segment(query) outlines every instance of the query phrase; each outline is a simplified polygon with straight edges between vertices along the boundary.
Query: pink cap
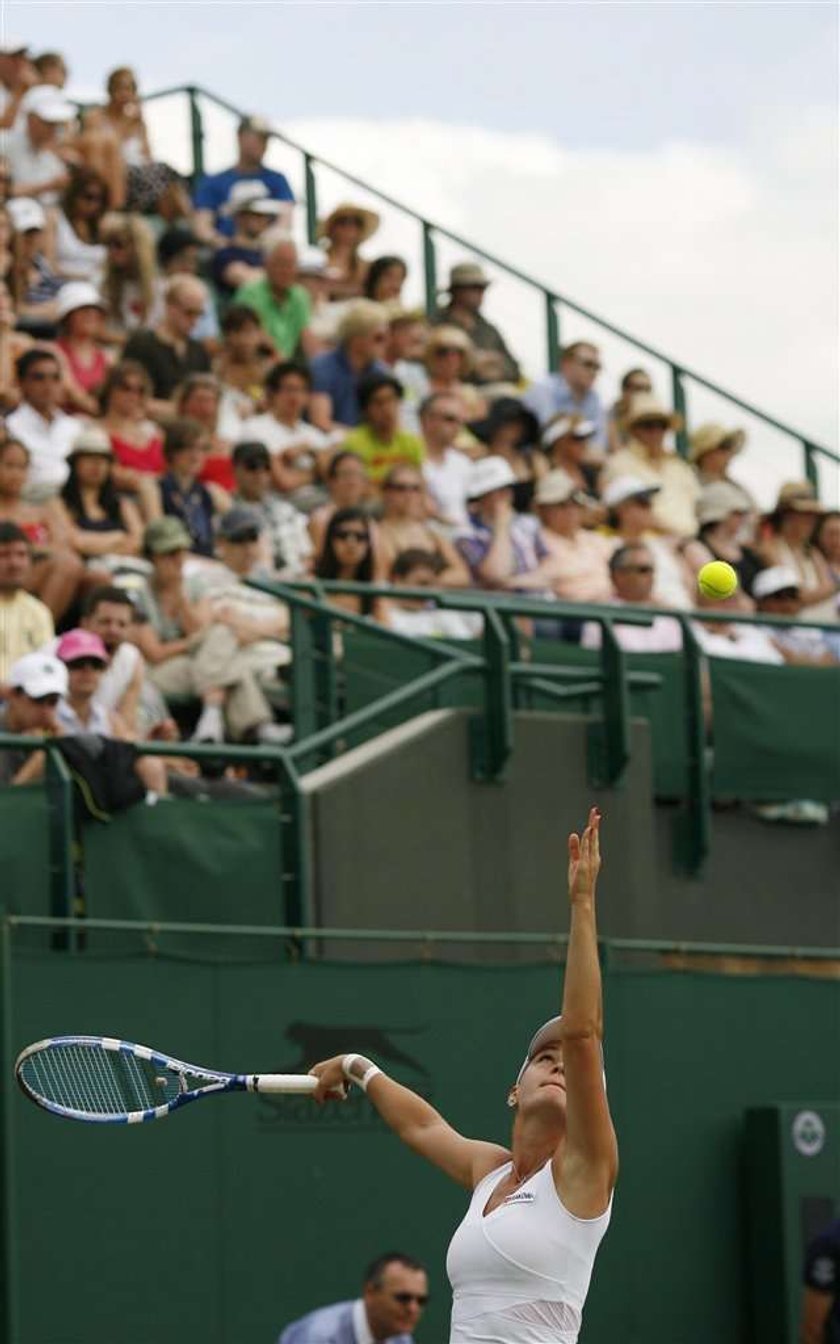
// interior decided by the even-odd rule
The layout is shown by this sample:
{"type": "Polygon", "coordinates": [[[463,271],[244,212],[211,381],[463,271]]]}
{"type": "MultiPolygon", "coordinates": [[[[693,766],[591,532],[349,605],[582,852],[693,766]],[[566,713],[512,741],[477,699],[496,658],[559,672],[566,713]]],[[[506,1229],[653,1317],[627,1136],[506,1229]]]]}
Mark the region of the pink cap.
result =
{"type": "Polygon", "coordinates": [[[97,658],[106,666],[110,660],[103,642],[99,636],[92,632],[81,628],[76,628],[66,633],[60,638],[56,650],[56,654],[61,661],[67,664],[83,658],[97,658]]]}

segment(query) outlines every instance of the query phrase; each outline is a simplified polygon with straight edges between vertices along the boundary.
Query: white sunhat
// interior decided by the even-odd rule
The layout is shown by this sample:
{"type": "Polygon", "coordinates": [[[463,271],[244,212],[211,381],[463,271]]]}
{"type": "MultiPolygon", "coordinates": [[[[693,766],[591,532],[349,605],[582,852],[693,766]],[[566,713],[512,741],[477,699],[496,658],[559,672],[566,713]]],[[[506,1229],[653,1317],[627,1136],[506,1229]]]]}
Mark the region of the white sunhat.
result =
{"type": "Polygon", "coordinates": [[[338,268],[330,265],[327,254],[321,247],[314,245],[306,245],[299,250],[297,270],[298,274],[322,277],[326,279],[336,279],[340,277],[341,273],[338,268]]]}
{"type": "Polygon", "coordinates": [[[29,50],[29,43],[14,36],[10,37],[4,37],[0,42],[0,55],[9,56],[22,55],[29,50]]]}
{"type": "Polygon", "coordinates": [[[46,224],[46,216],[43,206],[35,199],[23,197],[17,197],[8,201],[6,207],[14,229],[18,233],[24,233],[29,231],[43,229],[46,224]]]}
{"type": "Polygon", "coordinates": [[[49,694],[65,695],[68,688],[67,670],[65,664],[52,655],[35,652],[26,655],[17,660],[11,668],[8,679],[10,687],[22,690],[29,698],[36,699],[49,694]]]}
{"type": "Polygon", "coordinates": [[[21,101],[21,112],[34,114],[44,121],[57,124],[68,122],[76,116],[76,108],[59,90],[50,85],[37,85],[26,93],[21,101]]]}
{"type": "Polygon", "coordinates": [[[606,508],[613,508],[629,499],[653,495],[660,491],[660,486],[629,474],[625,474],[615,478],[607,484],[602,493],[602,501],[606,508]]]}
{"type": "Polygon", "coordinates": [[[773,566],[759,572],[753,581],[752,590],[753,597],[757,600],[773,596],[782,591],[792,589],[801,590],[801,582],[795,570],[788,566],[773,566]]]}
{"type": "Polygon", "coordinates": [[[94,285],[87,281],[72,281],[63,285],[59,291],[56,300],[57,321],[62,321],[71,313],[83,308],[92,307],[105,311],[104,300],[94,285]]]}
{"type": "Polygon", "coordinates": [[[576,439],[583,440],[594,436],[598,428],[594,422],[571,415],[562,414],[555,417],[544,426],[541,437],[541,442],[544,447],[550,447],[561,438],[568,435],[576,439]]]}
{"type": "Polygon", "coordinates": [[[231,216],[244,211],[274,215],[281,213],[283,209],[282,203],[274,200],[270,197],[268,188],[265,183],[258,179],[237,182],[232,186],[226,202],[221,208],[220,213],[226,216],[231,216]]]}
{"type": "Polygon", "coordinates": [[[534,499],[537,505],[563,504],[572,501],[584,506],[592,507],[597,505],[597,501],[581,488],[572,476],[561,468],[556,468],[544,475],[537,484],[534,499]]]}
{"type": "Polygon", "coordinates": [[[474,461],[471,468],[467,492],[467,499],[475,500],[495,490],[515,486],[516,478],[512,469],[506,460],[498,454],[474,461]]]}

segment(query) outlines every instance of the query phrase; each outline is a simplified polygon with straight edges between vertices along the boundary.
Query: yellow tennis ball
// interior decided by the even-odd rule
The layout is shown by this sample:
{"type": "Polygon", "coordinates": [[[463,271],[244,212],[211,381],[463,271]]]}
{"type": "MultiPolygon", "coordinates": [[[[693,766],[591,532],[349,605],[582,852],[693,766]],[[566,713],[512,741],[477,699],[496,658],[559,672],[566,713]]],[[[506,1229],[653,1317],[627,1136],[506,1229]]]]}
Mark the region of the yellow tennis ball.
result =
{"type": "Polygon", "coordinates": [[[736,590],[738,586],[738,576],[735,569],[728,563],[723,561],[713,561],[703,565],[698,574],[698,585],[702,593],[709,598],[725,599],[731,596],[736,590]]]}

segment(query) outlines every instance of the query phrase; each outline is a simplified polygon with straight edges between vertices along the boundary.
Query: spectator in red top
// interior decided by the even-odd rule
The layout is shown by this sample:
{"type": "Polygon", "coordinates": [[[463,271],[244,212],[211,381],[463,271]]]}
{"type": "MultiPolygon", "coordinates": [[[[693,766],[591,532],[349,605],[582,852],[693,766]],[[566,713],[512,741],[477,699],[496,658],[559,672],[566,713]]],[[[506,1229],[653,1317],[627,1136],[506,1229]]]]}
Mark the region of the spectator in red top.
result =
{"type": "Polygon", "coordinates": [[[114,360],[102,347],[104,304],[95,287],[86,281],[73,281],[62,286],[56,301],[56,312],[58,323],[58,334],[56,345],[65,363],[64,375],[70,409],[89,415],[96,415],[98,408],[97,395],[114,360]]]}
{"type": "Polygon", "coordinates": [[[116,488],[136,495],[144,516],[149,519],[159,514],[159,498],[155,482],[165,469],[163,453],[163,434],[159,425],[148,416],[147,410],[151,389],[151,381],[143,366],[135,361],[123,360],[110,370],[100,392],[100,405],[102,409],[101,427],[107,432],[114,454],[114,481],[116,488]]]}

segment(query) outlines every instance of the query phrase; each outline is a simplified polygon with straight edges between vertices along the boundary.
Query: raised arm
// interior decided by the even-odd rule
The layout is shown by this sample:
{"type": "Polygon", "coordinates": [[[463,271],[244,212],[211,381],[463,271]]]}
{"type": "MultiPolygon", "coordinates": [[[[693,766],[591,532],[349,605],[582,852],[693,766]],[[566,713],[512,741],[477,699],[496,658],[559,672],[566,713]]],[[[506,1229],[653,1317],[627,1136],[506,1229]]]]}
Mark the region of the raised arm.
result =
{"type": "Polygon", "coordinates": [[[316,1102],[345,1098],[348,1080],[363,1088],[381,1117],[404,1144],[442,1170],[457,1183],[471,1189],[489,1172],[509,1159],[509,1152],[495,1144],[466,1138],[453,1129],[438,1111],[417,1094],[390,1078],[368,1059],[358,1055],[342,1055],[315,1065],[310,1071],[318,1077],[320,1084],[313,1095],[316,1102]]]}
{"type": "Polygon", "coordinates": [[[600,813],[592,807],[583,835],[572,834],[569,838],[569,896],[571,904],[571,921],[563,994],[561,1030],[566,1090],[566,1136],[553,1161],[555,1182],[566,1206],[579,1217],[596,1217],[605,1210],[617,1176],[618,1164],[617,1143],[609,1111],[603,1077],[602,1039],[603,1035],[602,987],[598,951],[595,906],[595,892],[601,861],[599,843],[600,813]]]}

